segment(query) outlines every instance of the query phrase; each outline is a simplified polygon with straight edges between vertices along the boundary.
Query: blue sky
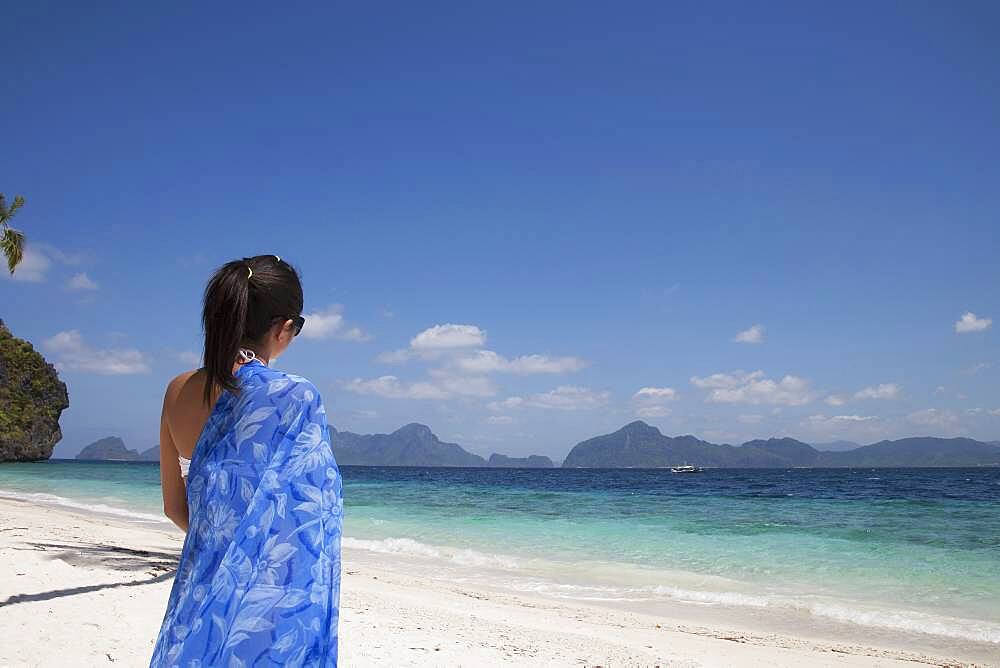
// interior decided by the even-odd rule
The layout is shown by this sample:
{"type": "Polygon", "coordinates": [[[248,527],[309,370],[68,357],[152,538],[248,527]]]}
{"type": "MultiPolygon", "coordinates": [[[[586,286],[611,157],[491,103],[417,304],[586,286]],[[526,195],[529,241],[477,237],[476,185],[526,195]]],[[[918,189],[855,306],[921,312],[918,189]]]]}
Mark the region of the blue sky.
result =
{"type": "Polygon", "coordinates": [[[995,3],[767,3],[553,3],[486,6],[476,3],[177,6],[38,4],[7,8],[4,44],[0,191],[29,199],[15,221],[32,242],[17,280],[0,280],[0,317],[58,364],[71,396],[56,455],[71,455],[93,439],[116,433],[137,449],[156,442],[162,387],[200,352],[200,291],[213,268],[234,257],[275,252],[302,272],[310,324],[277,366],[310,377],[323,391],[334,427],[364,432],[386,431],[415,420],[474,451],[562,456],[579,440],[642,417],[668,434],[691,433],[718,442],[786,434],[814,442],[844,438],[862,441],[921,434],[1000,439],[998,214],[1000,210],[1000,48],[994,36],[1000,13],[995,3]]]}

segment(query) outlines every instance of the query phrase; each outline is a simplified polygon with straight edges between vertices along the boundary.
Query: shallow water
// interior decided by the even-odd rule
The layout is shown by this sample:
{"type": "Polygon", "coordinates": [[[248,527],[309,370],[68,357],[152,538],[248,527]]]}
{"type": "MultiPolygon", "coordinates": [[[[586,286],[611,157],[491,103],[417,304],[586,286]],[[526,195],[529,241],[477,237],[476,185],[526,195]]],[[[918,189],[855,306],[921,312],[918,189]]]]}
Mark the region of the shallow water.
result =
{"type": "MultiPolygon", "coordinates": [[[[666,470],[543,470],[345,467],[345,547],[453,566],[456,574],[482,573],[492,584],[556,597],[595,601],[654,604],[658,601],[795,612],[817,619],[891,631],[924,633],[946,638],[1000,644],[1000,469],[868,469],[712,470],[683,476],[666,470]]],[[[114,512],[143,521],[157,521],[160,507],[158,465],[145,463],[57,461],[0,465],[0,494],[114,512]]]]}

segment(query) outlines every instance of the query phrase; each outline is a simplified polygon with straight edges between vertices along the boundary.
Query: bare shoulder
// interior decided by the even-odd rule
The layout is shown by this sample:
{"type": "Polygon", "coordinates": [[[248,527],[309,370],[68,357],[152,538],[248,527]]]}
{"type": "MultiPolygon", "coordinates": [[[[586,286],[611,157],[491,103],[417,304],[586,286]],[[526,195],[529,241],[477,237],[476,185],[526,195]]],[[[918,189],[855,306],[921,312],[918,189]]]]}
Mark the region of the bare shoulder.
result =
{"type": "Polygon", "coordinates": [[[174,377],[168,384],[165,391],[164,400],[165,409],[179,404],[187,404],[196,401],[203,402],[204,390],[207,377],[203,369],[199,369],[184,372],[174,377]]]}

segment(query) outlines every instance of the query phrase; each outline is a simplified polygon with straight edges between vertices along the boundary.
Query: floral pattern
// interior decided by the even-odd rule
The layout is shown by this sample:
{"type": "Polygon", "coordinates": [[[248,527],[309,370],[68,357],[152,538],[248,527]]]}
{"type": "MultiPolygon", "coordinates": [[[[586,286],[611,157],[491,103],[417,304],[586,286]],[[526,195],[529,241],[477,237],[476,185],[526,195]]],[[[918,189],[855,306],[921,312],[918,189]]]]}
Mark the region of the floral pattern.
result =
{"type": "Polygon", "coordinates": [[[325,412],[318,390],[307,380],[251,362],[238,369],[239,394],[224,392],[216,404],[199,439],[190,466],[187,487],[190,522],[180,562],[150,666],[157,667],[337,666],[341,557],[342,481],[331,447],[325,412]]]}

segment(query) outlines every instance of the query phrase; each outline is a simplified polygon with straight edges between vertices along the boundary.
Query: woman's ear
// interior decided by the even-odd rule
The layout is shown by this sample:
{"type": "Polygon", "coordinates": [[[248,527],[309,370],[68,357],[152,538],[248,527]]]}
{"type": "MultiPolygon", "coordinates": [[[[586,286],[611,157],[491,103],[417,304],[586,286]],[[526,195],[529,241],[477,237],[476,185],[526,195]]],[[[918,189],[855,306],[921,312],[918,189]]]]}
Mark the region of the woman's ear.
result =
{"type": "Polygon", "coordinates": [[[270,331],[272,337],[275,343],[284,344],[287,338],[285,333],[288,331],[288,326],[289,320],[279,321],[273,325],[270,331]]]}
{"type": "Polygon", "coordinates": [[[294,320],[289,319],[282,322],[278,334],[280,341],[285,344],[290,343],[294,336],[294,320]]]}

